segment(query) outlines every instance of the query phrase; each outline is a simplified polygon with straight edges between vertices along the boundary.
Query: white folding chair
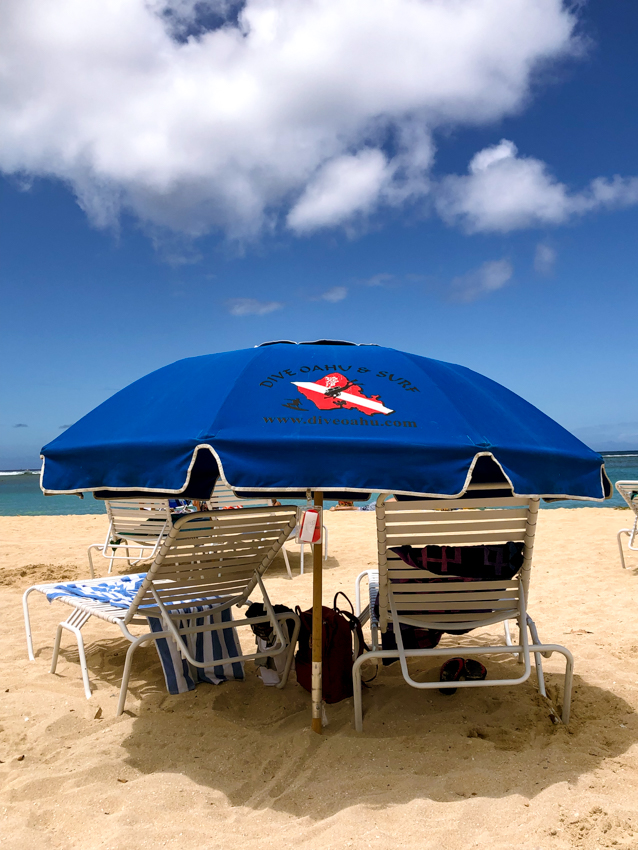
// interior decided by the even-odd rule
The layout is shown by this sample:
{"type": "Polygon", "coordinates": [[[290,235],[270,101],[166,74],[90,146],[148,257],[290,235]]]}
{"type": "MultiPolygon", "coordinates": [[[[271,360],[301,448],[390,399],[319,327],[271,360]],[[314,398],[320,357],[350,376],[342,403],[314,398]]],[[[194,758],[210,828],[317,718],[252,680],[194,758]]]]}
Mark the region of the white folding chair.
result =
{"type": "Polygon", "coordinates": [[[105,504],[109,523],[104,544],[93,544],[88,547],[88,557],[91,576],[95,576],[92,552],[97,551],[109,561],[108,574],[110,574],[115,560],[125,560],[130,567],[154,558],[170,529],[173,519],[168,500],[156,499],[123,499],[119,500],[105,500],[105,504]]]}
{"type": "Polygon", "coordinates": [[[356,591],[357,607],[361,612],[360,584],[367,572],[372,588],[370,606],[361,614],[364,619],[370,617],[373,630],[373,649],[358,658],[353,667],[355,724],[357,731],[362,731],[361,664],[372,658],[398,658],[405,681],[413,687],[421,689],[441,688],[440,681],[416,681],[410,674],[407,662],[408,657],[429,657],[454,656],[469,650],[457,643],[426,649],[405,649],[401,634],[401,624],[446,632],[474,629],[498,623],[506,625],[504,644],[472,647],[471,655],[515,654],[525,667],[517,678],[454,681],[455,688],[521,684],[529,678],[531,671],[530,653],[534,655],[539,691],[546,696],[541,656],[548,657],[554,652],[562,653],[566,660],[562,720],[567,725],[569,718],[574,659],[568,649],[555,644],[540,644],[535,624],[526,609],[539,499],[504,497],[472,499],[387,502],[388,494],[380,494],[376,507],[379,571],[365,571],[358,578],[356,591]],[[391,549],[406,545],[421,549],[429,545],[458,547],[509,543],[523,543],[523,564],[517,576],[511,579],[495,579],[472,581],[457,580],[409,566],[391,549]],[[377,631],[385,632],[391,623],[397,645],[397,650],[379,650],[377,631]],[[515,619],[519,627],[519,644],[512,644],[507,621],[515,619]],[[379,611],[377,623],[374,613],[374,580],[378,582],[379,611]]]}
{"type": "MultiPolygon", "coordinates": [[[[237,655],[232,661],[242,661],[288,653],[284,674],[278,687],[282,687],[287,681],[299,628],[298,616],[288,613],[275,615],[262,579],[264,573],[296,524],[297,510],[295,505],[237,510],[191,513],[175,519],[134,599],[127,608],[69,593],[53,600],[71,607],[72,611],[67,620],[59,624],[55,640],[51,671],[55,673],[62,631],[71,631],[77,640],[86,696],[91,694],[81,629],[91,616],[116,625],[131,643],[126,655],[117,714],[123,711],[134,652],[140,645],[163,638],[174,638],[183,658],[192,666],[201,668],[210,665],[210,661],[198,661],[189,651],[181,636],[264,622],[270,622],[278,641],[265,652],[237,655]],[[267,614],[262,617],[183,627],[184,609],[198,611],[196,618],[203,619],[209,614],[249,604],[249,596],[256,588],[260,589],[267,614]],[[163,631],[146,631],[138,635],[131,633],[130,625],[148,625],[148,617],[160,618],[163,631]],[[287,628],[280,626],[283,620],[294,620],[294,632],[289,640],[287,628]]],[[[34,660],[29,610],[29,596],[34,590],[46,595],[60,585],[50,583],[29,587],[22,598],[29,658],[34,660]]],[[[82,583],[106,586],[121,581],[121,576],[82,583]]]]}
{"type": "MultiPolygon", "coordinates": [[[[211,510],[228,509],[243,506],[249,506],[270,505],[273,500],[267,497],[261,498],[248,498],[238,497],[227,482],[219,478],[207,504],[211,510]]],[[[328,556],[328,532],[324,524],[323,529],[323,557],[325,561],[328,556]]],[[[287,572],[290,579],[294,578],[285,545],[282,552],[287,572]]],[[[304,554],[305,546],[310,544],[299,543],[300,547],[300,574],[304,574],[304,554]]],[[[296,543],[297,530],[296,526],[292,531],[288,539],[296,543]]]]}
{"type": "Polygon", "coordinates": [[[622,535],[628,535],[629,539],[628,544],[628,549],[632,551],[638,551],[637,539],[638,531],[638,481],[622,480],[624,481],[617,481],[615,485],[617,490],[635,516],[632,528],[621,529],[617,534],[617,539],[622,567],[627,569],[621,539],[622,535]]]}

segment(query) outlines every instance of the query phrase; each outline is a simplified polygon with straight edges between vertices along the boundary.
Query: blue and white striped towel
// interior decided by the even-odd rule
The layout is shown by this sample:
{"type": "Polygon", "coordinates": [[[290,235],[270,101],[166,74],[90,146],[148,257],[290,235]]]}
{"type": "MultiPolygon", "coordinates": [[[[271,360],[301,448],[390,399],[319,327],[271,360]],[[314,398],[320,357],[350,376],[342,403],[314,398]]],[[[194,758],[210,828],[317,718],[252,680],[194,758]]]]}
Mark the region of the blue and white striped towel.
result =
{"type": "MultiPolygon", "coordinates": [[[[154,641],[161,661],[168,691],[172,694],[193,690],[196,686],[191,673],[196,670],[197,681],[218,684],[229,679],[244,679],[243,662],[231,660],[241,654],[236,628],[230,627],[214,631],[183,635],[182,640],[195,660],[206,663],[206,667],[191,667],[185,659],[181,657],[177,643],[173,638],[160,638],[154,641]]],[[[232,609],[225,609],[194,618],[190,615],[211,610],[204,607],[193,608],[184,608],[179,613],[184,613],[184,619],[177,623],[178,629],[224,622],[232,622],[232,609]]],[[[147,617],[152,632],[166,631],[160,619],[155,617],[147,617]]]]}
{"type": "MultiPolygon", "coordinates": [[[[225,629],[182,636],[182,640],[190,653],[198,662],[207,662],[204,668],[195,668],[198,681],[218,684],[229,679],[244,679],[243,662],[233,661],[241,652],[236,630],[231,626],[225,629]]],[[[128,576],[115,577],[99,582],[70,582],[58,584],[46,594],[49,601],[62,596],[72,595],[107,603],[119,608],[128,608],[142,583],[145,573],[128,576]]],[[[175,640],[170,637],[158,639],[154,641],[162,666],[168,691],[171,695],[193,690],[196,686],[188,662],[183,658],[175,640]]],[[[184,616],[177,624],[179,629],[232,621],[232,609],[208,613],[211,609],[204,605],[194,609],[189,607],[178,611],[184,616]],[[204,615],[193,618],[189,615],[194,613],[204,615]]],[[[166,631],[159,617],[147,617],[151,631],[156,632],[166,631]]]]}
{"type": "Polygon", "coordinates": [[[58,584],[47,593],[47,598],[50,602],[56,598],[69,595],[76,596],[106,603],[118,608],[128,608],[144,580],[146,573],[120,576],[106,579],[98,583],[91,580],[84,582],[67,582],[58,584]]]}

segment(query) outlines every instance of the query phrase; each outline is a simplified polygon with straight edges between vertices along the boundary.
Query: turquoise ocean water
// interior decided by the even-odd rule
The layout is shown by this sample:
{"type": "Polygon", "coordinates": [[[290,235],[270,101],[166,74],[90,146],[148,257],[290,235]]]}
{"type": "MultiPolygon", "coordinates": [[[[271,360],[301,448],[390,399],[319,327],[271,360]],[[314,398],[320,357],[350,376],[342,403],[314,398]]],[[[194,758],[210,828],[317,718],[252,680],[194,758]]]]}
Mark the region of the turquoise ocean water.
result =
{"type": "MultiPolygon", "coordinates": [[[[0,472],[0,516],[86,514],[105,513],[103,503],[86,494],[82,500],[75,496],[56,496],[44,497],[39,486],[39,473],[31,471],[0,472]]],[[[605,460],[606,470],[613,484],[618,480],[638,480],[638,451],[602,453],[605,460]]],[[[600,507],[602,503],[574,501],[562,501],[550,504],[540,503],[543,508],[553,508],[600,507]]],[[[606,507],[620,507],[626,505],[614,489],[614,497],[602,504],[606,507]]],[[[333,504],[326,501],[326,506],[333,504]]]]}
{"type": "Polygon", "coordinates": [[[60,515],[105,513],[104,504],[86,493],[83,500],[76,496],[43,496],[39,484],[39,469],[38,471],[0,472],[0,516],[32,515],[60,515]]]}

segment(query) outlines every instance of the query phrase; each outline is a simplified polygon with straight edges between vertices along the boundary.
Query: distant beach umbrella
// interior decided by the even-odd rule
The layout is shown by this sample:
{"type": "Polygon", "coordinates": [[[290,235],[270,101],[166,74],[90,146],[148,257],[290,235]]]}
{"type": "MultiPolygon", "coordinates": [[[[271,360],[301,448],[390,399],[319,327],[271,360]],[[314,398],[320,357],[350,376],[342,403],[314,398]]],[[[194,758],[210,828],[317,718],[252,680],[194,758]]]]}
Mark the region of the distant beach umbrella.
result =
{"type": "Polygon", "coordinates": [[[464,493],[474,472],[489,476],[500,470],[515,494],[557,498],[603,500],[610,492],[601,457],[538,409],[499,384],[467,368],[379,346],[321,341],[301,344],[275,342],[248,349],[183,359],[149,374],[112,396],[44,447],[43,491],[48,494],[93,491],[101,495],[164,494],[208,498],[219,474],[236,490],[281,493],[307,490],[357,495],[376,491],[456,497],[464,493]]]}

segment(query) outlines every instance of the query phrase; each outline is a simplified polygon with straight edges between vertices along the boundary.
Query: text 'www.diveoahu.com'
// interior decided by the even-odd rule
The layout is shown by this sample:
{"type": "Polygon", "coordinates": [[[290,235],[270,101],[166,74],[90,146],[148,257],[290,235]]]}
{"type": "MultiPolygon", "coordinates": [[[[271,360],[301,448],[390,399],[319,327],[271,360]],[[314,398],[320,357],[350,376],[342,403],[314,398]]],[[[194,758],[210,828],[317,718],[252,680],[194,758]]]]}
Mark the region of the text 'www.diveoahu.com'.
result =
{"type": "Polygon", "coordinates": [[[360,417],[359,419],[313,416],[307,418],[299,417],[263,417],[265,424],[301,424],[330,426],[333,425],[349,425],[373,427],[375,426],[416,428],[417,424],[413,421],[407,421],[371,418],[360,417]]]}

